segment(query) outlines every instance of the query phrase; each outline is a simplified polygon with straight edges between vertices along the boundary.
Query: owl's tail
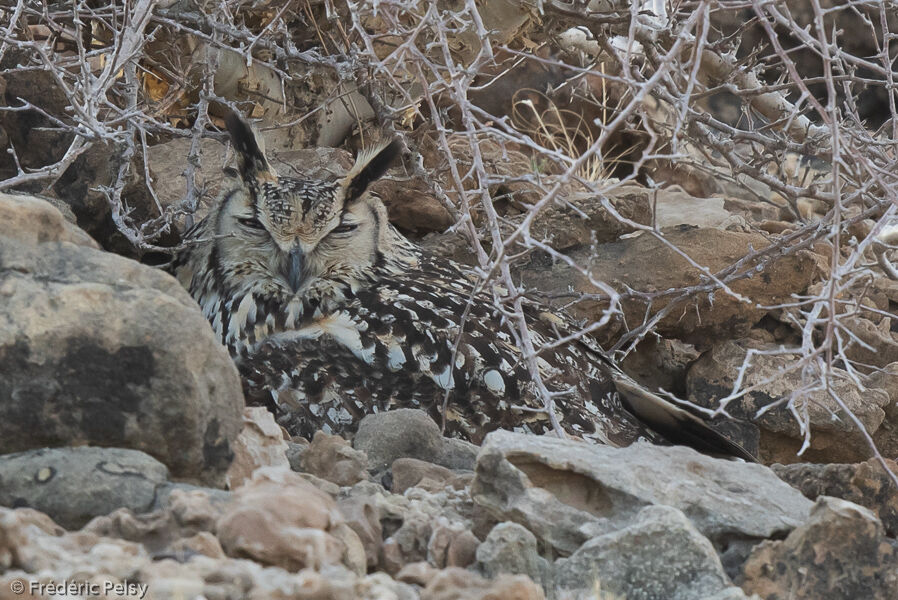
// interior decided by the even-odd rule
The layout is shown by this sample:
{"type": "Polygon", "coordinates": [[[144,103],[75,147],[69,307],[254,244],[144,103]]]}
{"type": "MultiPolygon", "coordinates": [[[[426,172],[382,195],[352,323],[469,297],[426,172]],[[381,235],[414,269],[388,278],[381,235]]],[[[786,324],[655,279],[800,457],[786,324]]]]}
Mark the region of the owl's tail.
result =
{"type": "Polygon", "coordinates": [[[611,365],[610,374],[612,379],[624,405],[632,414],[672,443],[687,445],[700,451],[712,455],[738,457],[750,462],[758,462],[757,458],[741,446],[709,426],[706,421],[651,392],[618,369],[611,365]]]}

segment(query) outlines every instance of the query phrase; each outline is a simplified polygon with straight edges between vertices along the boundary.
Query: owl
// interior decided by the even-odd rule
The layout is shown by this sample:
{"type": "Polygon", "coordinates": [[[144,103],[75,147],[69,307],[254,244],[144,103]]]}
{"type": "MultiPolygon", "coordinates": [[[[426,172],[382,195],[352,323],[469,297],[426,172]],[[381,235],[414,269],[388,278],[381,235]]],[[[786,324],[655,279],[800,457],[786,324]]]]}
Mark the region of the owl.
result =
{"type": "Polygon", "coordinates": [[[547,391],[553,395],[556,421],[570,436],[621,447],[637,440],[686,443],[704,451],[753,459],[746,451],[706,425],[703,420],[648,391],[626,376],[597,346],[584,338],[558,343],[572,333],[568,320],[530,301],[523,305],[532,345],[540,350],[535,362],[542,383],[536,383],[509,327],[508,316],[464,266],[425,252],[403,237],[390,223],[383,201],[366,190],[400,154],[400,144],[387,141],[361,152],[347,175],[328,181],[277,176],[249,125],[234,114],[226,120],[240,170],[227,172],[228,182],[206,218],[186,233],[184,246],[171,265],[175,275],[193,296],[239,368],[248,402],[268,406],[290,434],[311,438],[316,430],[351,436],[363,416],[402,407],[426,410],[448,435],[479,443],[487,433],[498,428],[540,434],[554,430],[543,399],[547,391]]]}

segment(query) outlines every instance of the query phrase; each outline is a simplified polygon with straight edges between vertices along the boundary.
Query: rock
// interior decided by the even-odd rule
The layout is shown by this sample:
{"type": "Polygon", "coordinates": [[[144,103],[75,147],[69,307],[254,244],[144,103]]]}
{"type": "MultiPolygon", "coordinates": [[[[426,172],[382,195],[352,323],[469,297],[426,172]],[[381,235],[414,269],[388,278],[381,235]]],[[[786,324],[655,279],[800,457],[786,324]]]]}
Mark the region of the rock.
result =
{"type": "Polygon", "coordinates": [[[381,524],[381,511],[373,498],[365,496],[349,496],[337,499],[337,507],[346,523],[357,535],[362,545],[365,554],[367,567],[377,566],[383,542],[383,532],[381,524]]]}
{"type": "Polygon", "coordinates": [[[370,414],[363,418],[353,439],[353,446],[367,455],[369,470],[385,469],[399,458],[408,457],[435,463],[442,453],[443,439],[436,423],[423,411],[411,409],[398,409],[380,413],[370,414]]]}
{"type": "Polygon", "coordinates": [[[243,413],[243,428],[232,446],[234,458],[227,472],[226,480],[229,489],[235,489],[250,479],[255,470],[262,467],[290,467],[287,455],[287,443],[271,412],[264,407],[245,407],[243,413]]]}
{"type": "Polygon", "coordinates": [[[589,540],[569,557],[557,560],[555,564],[555,585],[561,589],[591,590],[599,580],[603,592],[619,595],[630,600],[688,600],[704,598],[718,593],[731,586],[711,542],[700,534],[681,511],[668,506],[649,506],[641,509],[630,526],[589,540]]]}
{"type": "Polygon", "coordinates": [[[473,564],[476,559],[476,551],[481,542],[470,530],[463,530],[452,538],[446,550],[445,557],[445,565],[451,567],[467,567],[473,564]]]}
{"type": "Polygon", "coordinates": [[[254,474],[253,479],[235,492],[232,504],[227,507],[216,525],[221,545],[229,556],[246,557],[291,571],[339,563],[344,555],[345,545],[331,533],[342,521],[333,499],[288,469],[262,468],[254,474]]]}
{"type": "Polygon", "coordinates": [[[878,326],[868,319],[855,316],[847,316],[841,322],[842,326],[852,333],[851,341],[846,344],[845,355],[851,360],[864,365],[883,367],[891,363],[898,362],[898,340],[892,335],[890,319],[886,319],[878,326]]]}
{"type": "MultiPolygon", "coordinates": [[[[791,354],[754,355],[750,368],[744,374],[743,388],[752,388],[745,395],[729,404],[727,410],[734,417],[753,421],[760,429],[760,458],[765,462],[795,462],[803,440],[803,434],[795,417],[785,404],[768,410],[762,416],[755,418],[759,410],[790,395],[795,390],[803,388],[801,372],[787,368],[797,358],[791,354]]],[[[797,410],[806,411],[811,427],[811,447],[803,456],[808,460],[853,462],[868,458],[870,451],[851,419],[841,410],[825,389],[808,391],[797,410]]],[[[742,345],[727,341],[716,345],[693,364],[687,375],[688,398],[697,404],[716,408],[718,399],[730,395],[746,356],[746,346],[762,350],[778,348],[751,342],[742,345]]],[[[889,401],[887,393],[880,390],[860,390],[844,371],[834,367],[833,389],[871,434],[877,431],[885,416],[883,408],[889,401]]]]}
{"type": "Polygon", "coordinates": [[[439,573],[439,570],[429,564],[423,561],[405,565],[396,575],[396,580],[424,587],[439,573]]]}
{"type": "Polygon", "coordinates": [[[880,389],[887,393],[889,398],[889,403],[885,406],[886,418],[894,422],[898,423],[898,362],[887,365],[882,369],[871,374],[867,383],[867,387],[874,389],[880,389]]]}
{"type": "Polygon", "coordinates": [[[805,519],[811,503],[764,466],[712,458],[685,447],[663,447],[639,442],[624,449],[540,436],[533,436],[497,431],[488,435],[478,458],[471,493],[475,503],[498,519],[520,523],[563,555],[570,554],[591,538],[629,525],[643,507],[657,504],[673,506],[684,512],[702,534],[718,543],[739,538],[766,538],[789,531],[805,519]]]}
{"type": "Polygon", "coordinates": [[[501,575],[494,580],[488,581],[466,570],[452,567],[441,571],[433,576],[426,587],[421,593],[421,600],[546,600],[543,592],[537,585],[524,575],[501,575]]]}
{"type": "Polygon", "coordinates": [[[301,456],[300,463],[302,470],[341,486],[350,486],[360,481],[367,480],[368,476],[367,469],[368,459],[364,452],[353,449],[349,442],[337,435],[330,435],[322,431],[317,431],[309,447],[304,450],[301,456]]]}
{"type": "MultiPolygon", "coordinates": [[[[52,573],[59,576],[55,581],[74,578],[83,581],[97,575],[120,580],[125,580],[150,559],[146,551],[138,544],[121,540],[103,537],[87,532],[64,532],[47,517],[30,509],[19,509],[13,510],[0,508],[0,560],[6,576],[27,573],[52,573]]],[[[9,590],[8,584],[0,589],[9,590]]]]}
{"type": "Polygon", "coordinates": [[[143,452],[113,448],[78,447],[35,450],[0,456],[0,505],[13,508],[30,507],[47,514],[66,529],[78,529],[94,517],[108,514],[119,508],[127,508],[139,513],[152,511],[159,487],[167,483],[168,469],[161,463],[143,452]]]}
{"type": "Polygon", "coordinates": [[[426,560],[432,565],[438,567],[473,562],[477,544],[478,515],[484,511],[477,511],[466,491],[453,489],[448,487],[436,492],[429,492],[420,488],[410,488],[402,495],[390,493],[373,483],[363,482],[351,488],[349,495],[362,498],[364,502],[373,501],[377,508],[384,539],[380,554],[381,568],[389,573],[395,574],[408,564],[426,560]]]}
{"type": "MultiPolygon", "coordinates": [[[[531,229],[533,236],[550,243],[556,250],[567,251],[573,248],[614,241],[622,235],[634,231],[634,227],[613,214],[602,205],[602,200],[589,193],[572,193],[565,196],[565,202],[551,205],[536,218],[531,229]]],[[[623,219],[642,224],[650,224],[652,219],[651,202],[652,192],[642,186],[631,185],[618,187],[603,197],[623,219]]],[[[513,227],[526,215],[510,220],[513,227]]]]}
{"type": "MultiPolygon", "coordinates": [[[[635,237],[573,251],[568,254],[575,265],[586,266],[591,277],[606,282],[622,292],[629,289],[650,294],[659,293],[651,302],[650,311],[646,302],[637,295],[628,295],[622,302],[625,322],[631,327],[665,309],[669,310],[654,328],[660,336],[700,345],[710,340],[742,336],[768,312],[762,307],[787,302],[793,294],[805,291],[812,281],[814,260],[809,253],[799,253],[778,259],[758,274],[753,263],[744,266],[752,276],[730,283],[731,290],[751,300],[746,303],[721,290],[715,291],[712,298],[705,294],[694,295],[671,308],[666,307],[674,296],[659,294],[668,289],[697,285],[705,276],[672,247],[678,248],[694,261],[714,273],[737,262],[753,249],[758,251],[772,243],[762,234],[680,226],[663,230],[665,243],[647,232],[635,237]]],[[[590,283],[586,276],[560,261],[535,260],[521,272],[524,283],[537,289],[573,290],[577,303],[568,309],[576,317],[598,321],[608,306],[589,294],[605,294],[590,283]]]]}
{"type": "MultiPolygon", "coordinates": [[[[173,277],[133,261],[86,246],[48,240],[39,244],[28,243],[48,230],[37,219],[34,226],[12,232],[13,237],[0,236],[0,453],[11,453],[46,447],[89,445],[127,448],[144,451],[169,467],[172,477],[210,485],[221,485],[232,456],[230,446],[240,430],[243,401],[238,373],[226,350],[221,345],[195,303],[173,277]]],[[[16,209],[6,200],[0,199],[4,212],[16,209]]],[[[43,213],[53,213],[48,204],[43,213]]]]}
{"type": "Polygon", "coordinates": [[[344,565],[357,575],[364,575],[367,570],[367,558],[365,548],[360,538],[348,524],[344,522],[337,522],[331,527],[330,534],[335,538],[342,543],[343,547],[342,557],[342,561],[344,565]]]}
{"type": "Polygon", "coordinates": [[[394,460],[391,467],[392,477],[392,493],[402,494],[407,489],[413,487],[421,487],[430,491],[437,491],[455,476],[454,472],[444,467],[412,458],[401,458],[394,460]]]}
{"type": "Polygon", "coordinates": [[[620,367],[638,382],[652,390],[663,389],[674,393],[685,392],[685,378],[689,365],[701,355],[692,345],[682,343],[677,340],[668,340],[657,338],[648,338],[641,343],[621,361],[620,367]]]}
{"type": "Polygon", "coordinates": [[[729,587],[715,594],[701,599],[702,600],[763,600],[756,595],[747,596],[743,590],[737,587],[729,587]]]}
{"type": "Polygon", "coordinates": [[[480,542],[466,527],[463,523],[449,521],[444,517],[439,517],[432,525],[432,531],[427,544],[427,558],[429,563],[439,568],[448,567],[466,567],[474,562],[476,555],[476,549],[480,542]]]}
{"type": "Polygon", "coordinates": [[[768,600],[842,599],[889,600],[898,597],[898,547],[885,538],[882,525],[870,511],[853,503],[834,498],[820,497],[815,504],[807,522],[794,530],[782,541],[766,541],[757,546],[744,566],[744,581],[740,584],[747,593],[755,593],[768,600]]]}
{"type": "Polygon", "coordinates": [[[152,562],[144,566],[136,576],[148,585],[153,598],[175,599],[190,598],[224,599],[237,598],[275,600],[358,600],[379,597],[368,595],[368,590],[375,589],[383,590],[381,597],[402,600],[412,600],[406,595],[399,595],[406,591],[406,586],[374,576],[361,578],[344,568],[337,566],[324,567],[319,571],[307,569],[295,574],[275,567],[268,567],[246,560],[224,559],[214,559],[203,556],[195,556],[183,564],[170,559],[152,562]]]}
{"type": "Polygon", "coordinates": [[[291,469],[295,471],[302,471],[302,461],[301,456],[311,443],[303,438],[297,438],[287,442],[287,448],[286,455],[291,469]]]}
{"type": "Polygon", "coordinates": [[[440,465],[453,470],[473,471],[479,449],[475,444],[460,439],[452,438],[443,438],[443,444],[442,449],[435,462],[440,465]]]}
{"type": "Polygon", "coordinates": [[[99,245],[84,231],[67,220],[59,210],[44,200],[25,195],[13,195],[0,192],[0,236],[13,238],[29,244],[39,244],[50,241],[67,242],[99,250],[99,245]]]}
{"type": "MultiPolygon", "coordinates": [[[[815,500],[821,496],[831,496],[853,502],[871,510],[881,521],[888,535],[892,537],[898,536],[898,488],[876,458],[857,464],[825,464],[803,463],[788,465],[772,465],[774,472],[782,479],[802,492],[808,499],[815,500]]],[[[898,464],[891,460],[885,459],[893,474],[898,475],[898,464]]]]}
{"type": "Polygon", "coordinates": [[[688,225],[707,228],[715,228],[726,229],[727,225],[733,222],[735,216],[725,209],[725,200],[721,197],[696,197],[689,194],[678,185],[675,185],[659,190],[653,199],[657,204],[655,212],[655,224],[659,229],[683,225],[688,225]]]}
{"type": "Polygon", "coordinates": [[[552,586],[551,564],[539,554],[537,547],[537,538],[529,531],[517,523],[505,522],[496,525],[476,550],[477,568],[485,577],[492,579],[502,573],[526,575],[544,588],[552,586]]]}
{"type": "Polygon", "coordinates": [[[123,508],[92,520],[81,530],[105,537],[118,538],[139,543],[150,552],[166,555],[171,554],[178,555],[188,549],[215,557],[224,555],[216,537],[216,526],[231,496],[219,490],[190,490],[174,489],[168,493],[153,512],[136,514],[132,510],[123,508]],[[219,494],[226,494],[222,499],[219,494]]]}
{"type": "Polygon", "coordinates": [[[367,415],[363,418],[353,439],[353,447],[365,453],[368,458],[368,469],[375,471],[383,471],[399,458],[412,458],[439,465],[455,470],[472,470],[476,459],[478,449],[476,445],[462,440],[441,437],[438,425],[424,411],[412,409],[399,409],[367,415]]]}
{"type": "Polygon", "coordinates": [[[391,222],[402,230],[422,234],[435,231],[442,232],[455,224],[455,219],[433,194],[429,183],[420,178],[406,179],[393,179],[386,177],[371,184],[371,192],[383,198],[391,222]]]}

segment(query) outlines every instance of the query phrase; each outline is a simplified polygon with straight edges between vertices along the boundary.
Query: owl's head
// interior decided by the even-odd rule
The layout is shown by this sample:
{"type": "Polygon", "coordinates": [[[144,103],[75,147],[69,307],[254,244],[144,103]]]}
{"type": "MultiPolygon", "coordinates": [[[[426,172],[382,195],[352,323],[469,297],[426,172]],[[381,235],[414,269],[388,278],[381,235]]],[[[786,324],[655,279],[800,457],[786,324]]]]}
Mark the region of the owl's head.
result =
{"type": "Polygon", "coordinates": [[[227,120],[228,129],[238,157],[239,175],[231,189],[223,195],[210,217],[214,222],[214,260],[227,275],[229,288],[264,286],[268,291],[291,295],[300,293],[321,278],[353,276],[376,264],[395,244],[395,233],[389,225],[384,205],[378,198],[365,193],[370,183],[381,176],[401,151],[398,142],[387,141],[360,153],[348,174],[336,181],[308,180],[278,176],[265,157],[263,147],[248,124],[232,113],[227,120]]]}

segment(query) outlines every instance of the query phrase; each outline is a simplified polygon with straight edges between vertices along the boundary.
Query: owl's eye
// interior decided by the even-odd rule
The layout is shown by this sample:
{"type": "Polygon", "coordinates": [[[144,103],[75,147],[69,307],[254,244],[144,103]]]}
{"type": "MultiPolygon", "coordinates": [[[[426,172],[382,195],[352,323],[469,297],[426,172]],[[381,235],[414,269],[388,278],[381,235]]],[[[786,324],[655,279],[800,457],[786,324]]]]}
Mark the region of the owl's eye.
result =
{"type": "Polygon", "coordinates": [[[258,230],[264,230],[264,226],[258,219],[252,218],[238,218],[238,222],[243,226],[251,229],[258,230]]]}
{"type": "Polygon", "coordinates": [[[348,233],[353,231],[358,228],[358,224],[348,223],[344,223],[339,225],[332,230],[331,233],[340,234],[348,233]]]}

